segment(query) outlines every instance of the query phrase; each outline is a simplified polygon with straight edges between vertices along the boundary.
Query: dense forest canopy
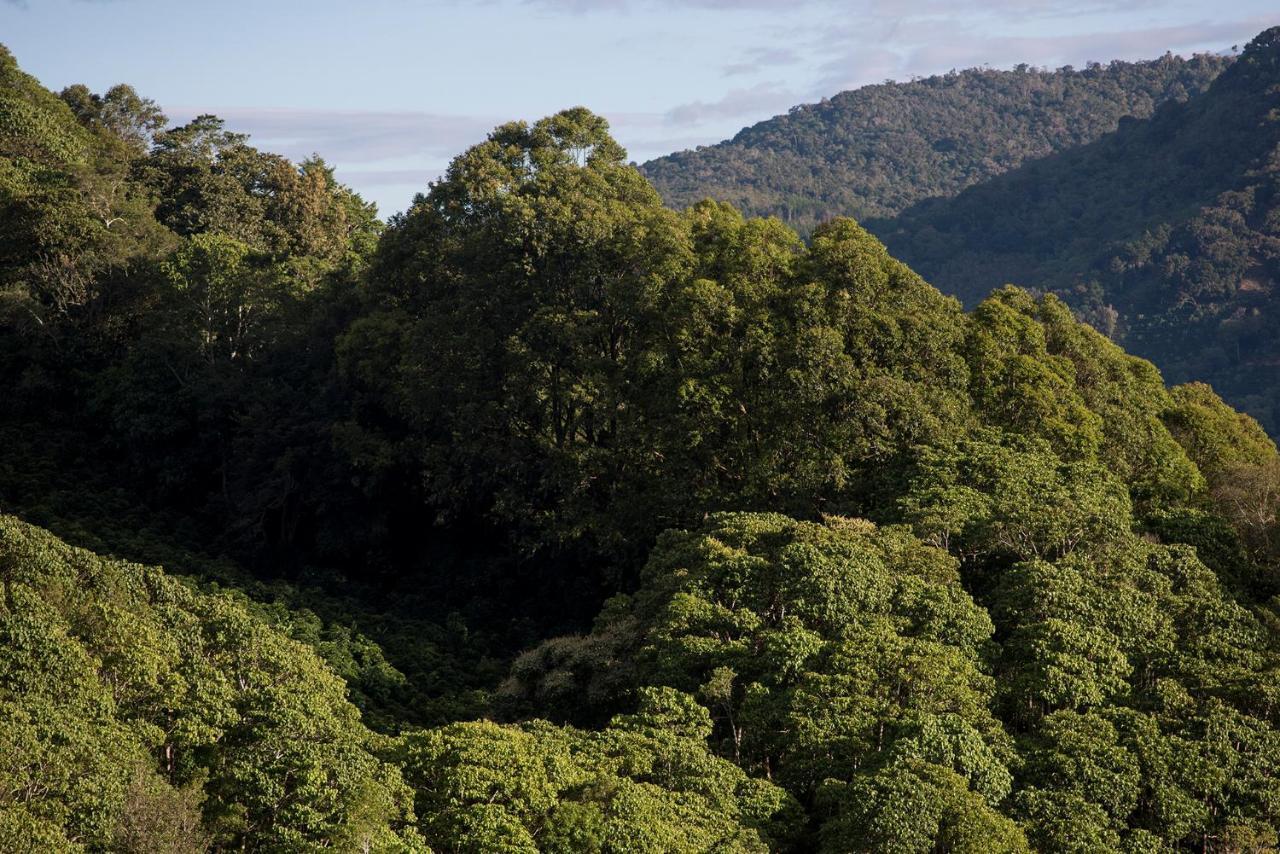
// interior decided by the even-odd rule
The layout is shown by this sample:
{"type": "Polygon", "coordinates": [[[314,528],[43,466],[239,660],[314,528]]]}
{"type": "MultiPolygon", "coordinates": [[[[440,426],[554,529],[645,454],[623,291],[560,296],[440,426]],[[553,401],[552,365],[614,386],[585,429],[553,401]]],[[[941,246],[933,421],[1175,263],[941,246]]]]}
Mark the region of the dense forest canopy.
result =
{"type": "Polygon", "coordinates": [[[22,850],[142,851],[1264,851],[1280,841],[1280,455],[1263,429],[1200,383],[1167,388],[1158,370],[1077,320],[1062,298],[1001,287],[966,313],[851,219],[831,219],[803,241],[789,226],[707,201],[673,212],[588,109],[499,126],[386,225],[317,158],[300,164],[258,150],[212,115],[169,128],[158,106],[128,87],[49,93],[0,54],[0,360],[0,742],[0,847],[22,850]]]}

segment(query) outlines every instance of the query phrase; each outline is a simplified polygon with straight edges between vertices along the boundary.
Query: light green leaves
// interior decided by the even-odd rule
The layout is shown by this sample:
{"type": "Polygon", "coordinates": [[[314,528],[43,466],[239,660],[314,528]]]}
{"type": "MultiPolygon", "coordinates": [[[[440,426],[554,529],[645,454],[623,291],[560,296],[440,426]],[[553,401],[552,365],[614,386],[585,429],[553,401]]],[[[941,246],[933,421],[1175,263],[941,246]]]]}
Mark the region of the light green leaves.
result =
{"type": "Polygon", "coordinates": [[[784,843],[796,832],[797,805],[778,788],[749,778],[731,763],[708,754],[705,737],[711,731],[707,713],[688,696],[669,689],[641,690],[638,713],[617,718],[601,732],[586,732],[535,721],[516,727],[482,723],[460,724],[405,736],[396,752],[415,790],[422,832],[432,844],[449,851],[507,851],[608,852],[694,850],[760,852],[784,843]]]}

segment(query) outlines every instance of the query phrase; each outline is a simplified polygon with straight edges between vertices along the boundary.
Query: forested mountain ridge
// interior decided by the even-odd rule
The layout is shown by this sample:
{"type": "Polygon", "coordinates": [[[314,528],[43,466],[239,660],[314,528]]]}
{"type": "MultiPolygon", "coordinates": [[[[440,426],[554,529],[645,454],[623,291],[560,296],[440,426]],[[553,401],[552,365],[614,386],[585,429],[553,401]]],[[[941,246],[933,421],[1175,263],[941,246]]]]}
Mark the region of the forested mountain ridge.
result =
{"type": "Polygon", "coordinates": [[[795,221],[805,228],[826,216],[853,212],[901,258],[943,290],[973,305],[999,283],[1011,282],[1060,295],[1086,320],[1157,364],[1173,382],[1205,381],[1275,431],[1280,430],[1280,389],[1274,302],[1276,226],[1274,180],[1280,128],[1275,122],[1276,36],[1270,29],[1246,47],[1247,62],[1217,56],[1093,67],[1082,72],[976,71],[843,93],[844,107],[820,104],[745,130],[731,143],[661,159],[643,167],[674,205],[705,196],[732,199],[758,212],[788,214],[781,198],[814,181],[795,221]],[[971,131],[960,151],[993,167],[967,171],[963,180],[941,179],[955,154],[944,132],[953,127],[971,131]],[[1140,102],[1131,110],[1112,109],[1126,100],[1109,87],[1127,87],[1140,102]],[[1059,123],[1061,112],[1075,105],[1091,121],[1059,123]],[[983,109],[959,110],[990,97],[999,117],[992,120],[983,109]],[[915,182],[907,195],[894,183],[914,174],[926,177],[915,182]],[[1173,80],[1164,98],[1151,89],[1152,80],[1173,80]],[[1017,157],[1008,157],[1009,144],[1032,140],[1017,157]],[[1072,127],[1075,137],[1054,136],[1054,128],[1072,127]],[[1062,94],[1047,102],[1036,86],[1062,94]],[[832,193],[849,196],[835,206],[825,201],[832,193]],[[888,107],[902,126],[885,124],[888,107]]]}
{"type": "Polygon", "coordinates": [[[1061,293],[1086,319],[1159,365],[1173,381],[1203,380],[1261,419],[1273,431],[1280,429],[1280,293],[1280,27],[1259,35],[1207,91],[1184,102],[1165,104],[1150,120],[1125,122],[1119,130],[1093,143],[1040,160],[966,191],[954,200],[924,201],[896,218],[869,224],[895,251],[942,288],[974,303],[998,280],[1061,293]]]}
{"type": "Polygon", "coordinates": [[[971,69],[912,81],[861,87],[746,128],[729,141],[648,161],[640,169],[670,204],[680,209],[708,197],[730,202],[749,215],[777,215],[804,234],[830,216],[852,216],[859,219],[893,216],[925,198],[953,196],[964,188],[1048,154],[1090,142],[1111,131],[1123,117],[1149,117],[1163,102],[1184,100],[1200,92],[1232,61],[1230,57],[1202,55],[1187,59],[1170,55],[1150,62],[1117,62],[1080,69],[1043,70],[1021,66],[1014,70],[971,69]]]}
{"type": "Polygon", "coordinates": [[[0,581],[0,716],[0,846],[99,851],[939,851],[1258,851],[1280,843],[1280,454],[1262,429],[1199,383],[1168,389],[1156,369],[1077,320],[1061,299],[1003,287],[966,313],[849,218],[822,224],[806,242],[777,219],[748,219],[724,203],[669,210],[594,114],[583,108],[498,127],[386,226],[318,161],[296,164],[253,148],[211,116],[168,129],[157,107],[130,89],[45,91],[3,54],[0,73],[0,199],[4,221],[0,355],[0,581]]]}

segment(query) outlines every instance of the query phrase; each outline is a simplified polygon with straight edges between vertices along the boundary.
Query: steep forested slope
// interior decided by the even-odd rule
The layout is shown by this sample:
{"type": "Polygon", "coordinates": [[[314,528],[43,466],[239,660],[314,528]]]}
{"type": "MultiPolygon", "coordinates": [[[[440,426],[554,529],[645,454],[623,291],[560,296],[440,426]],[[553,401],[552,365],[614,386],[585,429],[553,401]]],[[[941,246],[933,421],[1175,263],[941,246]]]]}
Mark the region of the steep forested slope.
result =
{"type": "Polygon", "coordinates": [[[592,734],[536,722],[518,728],[479,723],[410,732],[396,740],[371,733],[345,698],[345,686],[310,650],[268,628],[231,596],[200,594],[154,568],[100,558],[9,517],[0,517],[0,642],[0,847],[7,851],[68,851],[191,852],[204,850],[341,851],[425,851],[427,841],[446,850],[532,850],[580,851],[584,842],[627,851],[637,839],[689,850],[766,851],[773,833],[790,833],[799,812],[783,792],[710,755],[704,739],[711,726],[704,711],[675,691],[650,691],[639,701],[638,712],[592,734]]]}
{"type": "Polygon", "coordinates": [[[109,560],[67,546],[39,530],[0,516],[0,565],[5,597],[0,614],[0,728],[1,754],[0,843],[6,850],[70,850],[193,851],[207,845],[273,840],[282,848],[302,850],[330,840],[387,848],[413,844],[412,799],[398,772],[375,755],[374,739],[345,698],[345,686],[303,647],[274,633],[227,597],[197,594],[155,569],[109,560]]]}
{"type": "Polygon", "coordinates": [[[1036,162],[974,188],[955,199],[922,203],[896,219],[872,224],[891,248],[942,288],[975,302],[996,282],[1008,281],[1062,293],[1095,325],[1156,362],[1175,381],[1204,380],[1275,429],[1280,429],[1280,324],[1276,290],[1280,277],[1280,42],[1280,27],[1261,34],[1204,94],[1163,107],[1148,121],[1132,121],[1095,143],[1036,162]]]}
{"type": "Polygon", "coordinates": [[[1167,389],[1158,371],[1075,319],[1062,299],[1005,287],[965,313],[849,218],[820,225],[807,244],[779,220],[751,219],[713,201],[671,211],[587,109],[497,128],[385,227],[317,161],[297,165],[254,149],[212,117],[163,131],[157,108],[130,90],[45,92],[5,56],[0,144],[3,214],[19,236],[4,243],[0,503],[95,550],[86,552],[9,515],[0,524],[0,781],[0,845],[89,850],[765,851],[1254,851],[1276,846],[1280,805],[1280,454],[1261,428],[1199,384],[1167,389]],[[174,576],[106,554],[161,561],[174,576]]]}
{"type": "Polygon", "coordinates": [[[730,141],[649,161],[640,168],[671,206],[682,208],[708,197],[729,202],[752,215],[777,215],[804,233],[831,216],[878,217],[894,215],[923,199],[950,195],[1028,161],[1092,141],[1113,130],[1122,117],[1148,117],[1165,101],[1181,101],[1203,90],[1230,62],[1229,58],[1200,55],[1189,60],[1170,56],[1150,62],[1116,62],[1075,70],[1046,71],[1023,67],[1010,71],[975,69],[903,83],[886,83],[844,92],[820,103],[805,105],[741,131],[730,141]]]}

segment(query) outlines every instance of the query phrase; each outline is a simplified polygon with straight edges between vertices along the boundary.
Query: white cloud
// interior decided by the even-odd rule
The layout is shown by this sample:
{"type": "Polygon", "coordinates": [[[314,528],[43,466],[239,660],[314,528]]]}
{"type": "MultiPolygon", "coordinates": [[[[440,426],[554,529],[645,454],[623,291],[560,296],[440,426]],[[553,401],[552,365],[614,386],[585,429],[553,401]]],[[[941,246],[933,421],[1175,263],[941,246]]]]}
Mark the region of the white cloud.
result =
{"type": "Polygon", "coordinates": [[[339,168],[336,173],[341,181],[353,186],[364,187],[416,187],[424,192],[430,183],[439,179],[443,174],[443,170],[435,169],[359,169],[339,168]]]}
{"type": "Polygon", "coordinates": [[[766,68],[773,67],[795,65],[801,62],[801,57],[793,50],[789,48],[769,47],[756,48],[749,52],[749,58],[727,65],[723,69],[724,76],[733,76],[756,73],[766,68]]]}
{"type": "Polygon", "coordinates": [[[838,28],[817,36],[810,45],[815,54],[827,56],[821,67],[823,73],[809,93],[814,96],[825,95],[890,78],[897,80],[983,65],[1007,68],[1019,63],[1051,67],[1120,58],[1155,58],[1167,52],[1184,53],[1207,49],[1216,50],[1238,42],[1242,44],[1267,25],[1266,18],[1254,17],[1234,20],[1205,21],[1180,25],[1027,35],[984,31],[978,27],[961,27],[951,20],[931,19],[896,22],[891,33],[881,32],[873,39],[852,28],[838,28]]]}
{"type": "Polygon", "coordinates": [[[797,103],[799,95],[773,82],[765,82],[752,87],[733,89],[717,100],[711,101],[694,101],[673,107],[666,114],[666,123],[676,126],[690,126],[710,121],[737,118],[746,116],[757,117],[769,111],[780,112],[797,103]]]}
{"type": "Polygon", "coordinates": [[[247,108],[234,106],[218,108],[177,108],[168,111],[175,122],[182,122],[199,113],[211,112],[226,120],[229,129],[250,134],[251,143],[297,159],[317,152],[328,159],[360,163],[417,157],[447,159],[473,144],[483,141],[490,130],[504,120],[495,117],[441,114],[411,111],[316,110],[287,108],[247,108]]]}
{"type": "Polygon", "coordinates": [[[786,12],[802,7],[827,6],[837,10],[846,18],[898,18],[940,14],[950,16],[977,13],[999,14],[1006,17],[1043,17],[1078,16],[1103,12],[1115,13],[1157,6],[1162,0],[854,0],[723,0],[522,0],[524,5],[573,14],[607,13],[658,8],[731,13],[786,12]]]}

